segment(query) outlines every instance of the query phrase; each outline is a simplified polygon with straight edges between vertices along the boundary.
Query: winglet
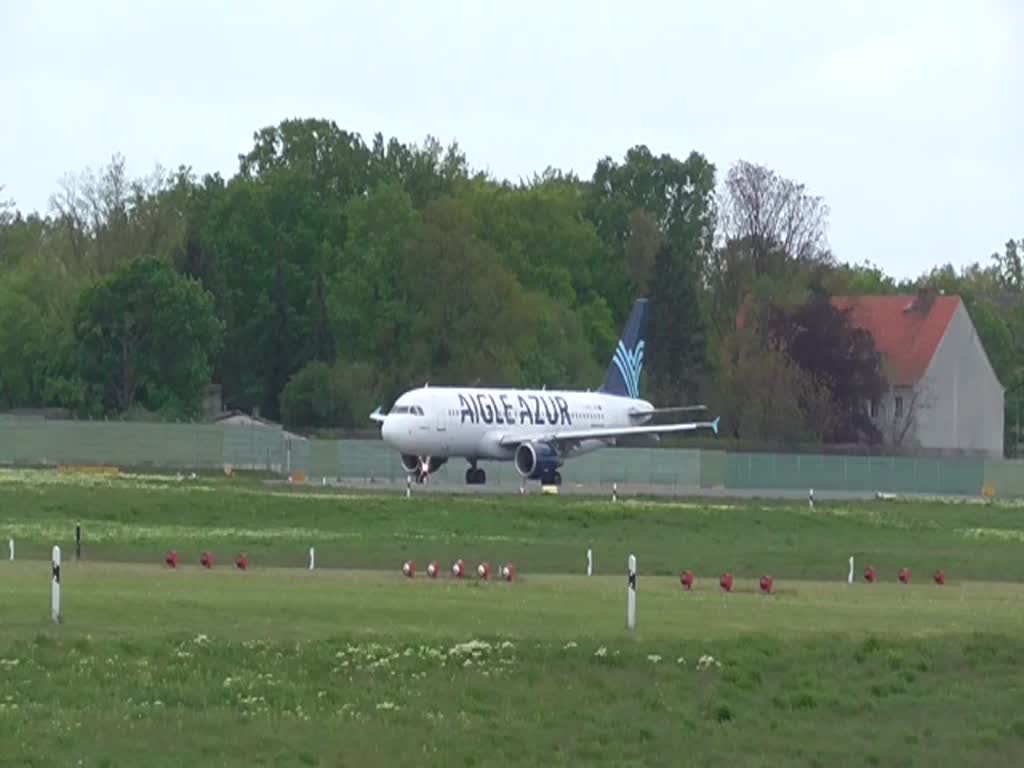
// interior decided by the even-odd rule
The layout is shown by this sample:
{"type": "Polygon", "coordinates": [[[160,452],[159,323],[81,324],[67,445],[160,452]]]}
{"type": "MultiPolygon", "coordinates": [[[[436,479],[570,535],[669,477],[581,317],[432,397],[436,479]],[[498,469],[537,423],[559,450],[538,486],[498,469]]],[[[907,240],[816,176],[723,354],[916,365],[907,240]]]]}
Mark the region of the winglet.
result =
{"type": "Polygon", "coordinates": [[[369,416],[371,420],[382,423],[385,419],[385,415],[381,413],[381,409],[379,405],[369,416]]]}
{"type": "Polygon", "coordinates": [[[711,426],[715,434],[718,435],[719,431],[719,425],[720,417],[716,417],[711,424],[711,426]]]}

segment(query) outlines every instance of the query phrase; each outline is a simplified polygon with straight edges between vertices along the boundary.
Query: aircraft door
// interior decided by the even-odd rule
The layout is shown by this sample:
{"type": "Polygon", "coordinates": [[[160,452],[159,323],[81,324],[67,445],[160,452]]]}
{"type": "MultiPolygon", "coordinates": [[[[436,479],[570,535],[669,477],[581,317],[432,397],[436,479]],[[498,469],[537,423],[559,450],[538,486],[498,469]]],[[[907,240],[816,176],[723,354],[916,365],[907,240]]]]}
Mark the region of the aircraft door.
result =
{"type": "Polygon", "coordinates": [[[438,409],[436,415],[436,427],[437,431],[442,432],[446,431],[447,426],[446,415],[445,411],[442,409],[438,409]]]}

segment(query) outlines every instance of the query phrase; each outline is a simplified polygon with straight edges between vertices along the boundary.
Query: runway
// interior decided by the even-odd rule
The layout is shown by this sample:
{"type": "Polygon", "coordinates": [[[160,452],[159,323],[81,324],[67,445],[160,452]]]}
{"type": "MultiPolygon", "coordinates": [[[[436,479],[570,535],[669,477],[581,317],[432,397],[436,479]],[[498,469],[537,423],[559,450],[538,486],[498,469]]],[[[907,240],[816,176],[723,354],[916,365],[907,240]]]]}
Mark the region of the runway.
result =
{"type": "MultiPolygon", "coordinates": [[[[666,484],[618,484],[615,490],[618,500],[633,498],[747,500],[753,499],[807,501],[811,490],[777,489],[749,489],[711,488],[666,484]]],[[[483,485],[468,485],[439,478],[434,478],[423,484],[412,483],[409,487],[411,495],[506,496],[523,494],[532,496],[544,493],[538,482],[529,482],[524,486],[518,483],[504,482],[489,482],[483,485]]],[[[374,493],[404,495],[408,486],[404,480],[345,478],[327,478],[309,482],[322,487],[374,493]]],[[[814,489],[814,501],[822,501],[922,499],[934,498],[944,500],[985,501],[980,497],[901,494],[881,494],[871,491],[826,490],[814,489]]],[[[559,496],[583,497],[612,499],[613,489],[611,484],[591,484],[566,482],[557,489],[559,496]]]]}

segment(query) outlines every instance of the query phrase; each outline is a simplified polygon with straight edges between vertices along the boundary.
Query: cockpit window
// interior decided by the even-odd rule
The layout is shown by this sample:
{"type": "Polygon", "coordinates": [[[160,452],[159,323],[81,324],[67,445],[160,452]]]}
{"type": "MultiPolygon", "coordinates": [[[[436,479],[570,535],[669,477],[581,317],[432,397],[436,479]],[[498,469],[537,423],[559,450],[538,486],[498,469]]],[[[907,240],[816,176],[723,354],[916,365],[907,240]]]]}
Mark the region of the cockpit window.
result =
{"type": "Polygon", "coordinates": [[[399,415],[405,414],[423,416],[424,412],[420,406],[416,405],[409,406],[405,405],[395,405],[389,413],[399,415]]]}

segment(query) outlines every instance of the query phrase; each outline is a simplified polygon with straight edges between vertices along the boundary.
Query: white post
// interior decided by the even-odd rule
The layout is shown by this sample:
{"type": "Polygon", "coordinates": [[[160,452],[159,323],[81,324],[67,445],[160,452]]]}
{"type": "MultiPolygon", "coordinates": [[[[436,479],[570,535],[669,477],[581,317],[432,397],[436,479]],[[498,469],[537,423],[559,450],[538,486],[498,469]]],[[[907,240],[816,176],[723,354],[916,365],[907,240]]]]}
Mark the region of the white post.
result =
{"type": "Polygon", "coordinates": [[[9,542],[9,558],[12,563],[15,559],[15,546],[14,539],[10,537],[9,542]]]}
{"type": "Polygon", "coordinates": [[[315,562],[315,552],[313,547],[310,547],[309,552],[309,565],[308,567],[310,571],[314,570],[315,562]]]}
{"type": "Polygon", "coordinates": [[[407,475],[406,488],[406,498],[411,498],[411,477],[407,475]]]}
{"type": "Polygon", "coordinates": [[[627,612],[627,621],[628,627],[631,631],[635,629],[636,623],[636,580],[637,570],[636,557],[631,554],[628,559],[628,589],[627,612]]]}
{"type": "Polygon", "coordinates": [[[854,557],[850,556],[849,560],[849,564],[848,583],[852,584],[854,580],[854,557]]]}
{"type": "Polygon", "coordinates": [[[592,549],[588,548],[587,553],[587,577],[592,576],[593,568],[593,562],[592,549]]]}
{"type": "Polygon", "coordinates": [[[52,552],[52,620],[57,623],[61,623],[62,619],[60,603],[61,599],[61,585],[60,581],[61,561],[61,552],[59,546],[54,546],[52,552]]]}
{"type": "Polygon", "coordinates": [[[810,489],[809,490],[809,506],[812,510],[814,507],[814,495],[813,488],[812,488],[810,489]]]}
{"type": "Polygon", "coordinates": [[[612,501],[615,502],[617,501],[617,483],[613,481],[612,492],[612,501]]]}

